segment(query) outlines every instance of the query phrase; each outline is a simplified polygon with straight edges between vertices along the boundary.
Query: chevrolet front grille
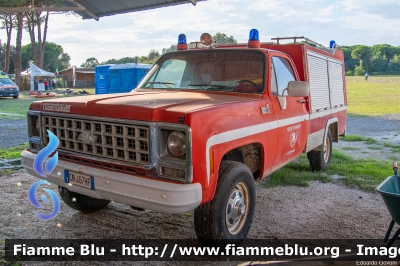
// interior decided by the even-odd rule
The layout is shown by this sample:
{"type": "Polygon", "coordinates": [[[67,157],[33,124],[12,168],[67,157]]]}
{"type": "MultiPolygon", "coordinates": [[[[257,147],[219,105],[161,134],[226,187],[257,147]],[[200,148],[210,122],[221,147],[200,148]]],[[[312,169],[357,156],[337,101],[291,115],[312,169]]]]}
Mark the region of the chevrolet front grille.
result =
{"type": "Polygon", "coordinates": [[[136,163],[144,165],[150,163],[150,147],[149,143],[150,139],[149,127],[126,124],[107,122],[86,120],[73,118],[55,117],[45,115],[41,116],[42,136],[43,145],[49,144],[49,137],[47,131],[48,129],[57,136],[60,142],[58,148],[63,150],[86,154],[123,161],[136,163]]]}

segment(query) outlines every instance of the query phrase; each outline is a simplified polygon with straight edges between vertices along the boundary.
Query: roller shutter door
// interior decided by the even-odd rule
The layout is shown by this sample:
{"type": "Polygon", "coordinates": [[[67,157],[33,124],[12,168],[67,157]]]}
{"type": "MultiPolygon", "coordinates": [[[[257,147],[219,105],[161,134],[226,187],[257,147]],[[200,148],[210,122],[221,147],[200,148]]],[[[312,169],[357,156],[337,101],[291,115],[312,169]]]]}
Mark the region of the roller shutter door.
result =
{"type": "Polygon", "coordinates": [[[327,58],[318,56],[318,55],[308,51],[308,70],[310,86],[310,90],[312,110],[314,112],[318,110],[323,109],[330,108],[330,99],[328,77],[328,65],[327,58]]]}
{"type": "Polygon", "coordinates": [[[342,64],[339,62],[337,62],[329,60],[329,82],[331,94],[331,108],[333,108],[344,105],[344,86],[343,81],[342,64]]]}

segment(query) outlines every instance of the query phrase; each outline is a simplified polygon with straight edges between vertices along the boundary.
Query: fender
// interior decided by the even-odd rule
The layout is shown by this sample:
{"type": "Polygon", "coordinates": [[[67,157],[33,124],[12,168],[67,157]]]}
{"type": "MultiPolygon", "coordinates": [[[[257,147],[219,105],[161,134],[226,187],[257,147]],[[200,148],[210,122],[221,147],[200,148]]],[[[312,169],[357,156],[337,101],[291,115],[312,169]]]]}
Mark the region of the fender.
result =
{"type": "MultiPolygon", "coordinates": [[[[327,121],[325,129],[324,138],[324,140],[327,136],[327,133],[329,129],[330,125],[335,124],[333,123],[338,123],[338,118],[336,117],[332,117],[334,118],[331,118],[327,121]]],[[[339,132],[338,134],[339,130],[337,126],[336,128],[336,132],[331,132],[333,140],[331,141],[338,142],[338,138],[339,132]],[[335,136],[337,137],[334,137],[335,136]]]]}
{"type": "MultiPolygon", "coordinates": [[[[323,149],[323,145],[325,138],[326,140],[327,135],[330,125],[337,123],[338,123],[338,118],[336,117],[335,117],[328,119],[328,120],[326,124],[324,132],[324,136],[322,140],[322,142],[319,146],[314,149],[315,150],[321,151],[323,149]]],[[[331,132],[332,136],[332,141],[334,142],[338,142],[338,127],[336,127],[336,132],[331,132]],[[334,137],[335,136],[337,137],[334,137]]]]}

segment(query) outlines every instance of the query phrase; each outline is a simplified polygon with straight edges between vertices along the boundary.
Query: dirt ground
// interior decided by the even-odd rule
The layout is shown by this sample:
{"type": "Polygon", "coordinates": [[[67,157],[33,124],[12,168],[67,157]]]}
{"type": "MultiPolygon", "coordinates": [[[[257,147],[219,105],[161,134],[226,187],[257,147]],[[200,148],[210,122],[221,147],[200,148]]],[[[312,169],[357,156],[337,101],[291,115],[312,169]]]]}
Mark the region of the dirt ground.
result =
{"type": "MultiPolygon", "coordinates": [[[[256,208],[254,220],[248,236],[251,239],[264,239],[268,238],[281,239],[383,239],[391,218],[380,195],[375,192],[365,192],[355,188],[350,188],[338,183],[331,183],[311,182],[308,187],[298,187],[292,186],[286,187],[266,188],[260,184],[256,184],[256,208]]],[[[0,239],[28,238],[32,239],[41,238],[72,239],[102,238],[109,239],[196,239],[195,234],[192,213],[173,215],[158,213],[147,210],[143,212],[133,210],[128,206],[112,203],[102,211],[90,214],[84,214],[71,209],[62,202],[60,212],[55,218],[49,221],[43,221],[34,214],[35,209],[30,203],[27,197],[27,193],[30,187],[37,179],[23,172],[18,172],[1,177],[0,193],[2,201],[0,205],[0,239]]],[[[396,125],[391,132],[384,133],[391,138],[382,137],[379,133],[367,135],[376,138],[380,142],[387,140],[398,144],[397,136],[400,132],[398,119],[390,119],[389,122],[396,125]]],[[[196,263],[180,262],[169,263],[161,262],[151,262],[146,265],[237,265],[233,262],[196,263]]],[[[76,265],[140,265],[143,263],[123,262],[113,262],[97,263],[77,262],[76,265]]],[[[364,142],[356,143],[360,149],[352,150],[354,156],[359,157],[372,155],[365,153],[369,148],[364,142]]],[[[23,265],[70,265],[70,263],[58,263],[23,263],[23,265]]],[[[374,151],[376,158],[387,158],[386,151],[381,151],[379,155],[374,151]]],[[[355,145],[343,142],[339,145],[335,144],[333,148],[342,149],[347,145],[355,145]]],[[[57,187],[51,184],[50,189],[57,191],[57,187]]],[[[389,165],[388,167],[388,176],[392,174],[389,165]]]]}
{"type": "MultiPolygon", "coordinates": [[[[311,239],[315,238],[326,239],[334,238],[339,239],[383,239],[390,221],[390,216],[379,194],[367,192],[337,184],[329,183],[313,182],[307,187],[280,187],[267,189],[259,184],[256,185],[257,201],[254,220],[247,238],[254,239],[311,239]]],[[[1,239],[29,238],[78,239],[96,238],[127,239],[196,239],[192,214],[171,215],[148,211],[141,212],[133,210],[128,206],[112,203],[102,211],[90,214],[85,214],[72,210],[62,202],[59,214],[53,219],[49,221],[43,221],[34,214],[35,209],[30,203],[27,197],[27,192],[31,186],[37,179],[25,173],[15,173],[2,178],[2,203],[0,207],[0,220],[2,224],[0,231],[1,239]]],[[[57,191],[56,185],[50,185],[50,189],[57,191]]],[[[39,263],[43,265],[56,265],[52,263],[39,263]]],[[[189,263],[193,265],[203,265],[203,263],[189,263]]],[[[164,265],[159,262],[152,262],[156,265],[164,265]]],[[[58,265],[70,265],[67,263],[57,263],[58,265]]],[[[189,265],[186,261],[179,265],[189,265]]],[[[122,265],[121,261],[113,265],[122,265]]],[[[101,263],[101,265],[110,265],[110,263],[101,263]]],[[[123,262],[129,265],[136,263],[123,262]]],[[[218,262],[212,265],[222,265],[218,262]]],[[[38,262],[31,265],[39,265],[38,262]]],[[[87,262],[81,265],[89,265],[87,262]]],[[[225,265],[233,265],[231,262],[225,265]]]]}

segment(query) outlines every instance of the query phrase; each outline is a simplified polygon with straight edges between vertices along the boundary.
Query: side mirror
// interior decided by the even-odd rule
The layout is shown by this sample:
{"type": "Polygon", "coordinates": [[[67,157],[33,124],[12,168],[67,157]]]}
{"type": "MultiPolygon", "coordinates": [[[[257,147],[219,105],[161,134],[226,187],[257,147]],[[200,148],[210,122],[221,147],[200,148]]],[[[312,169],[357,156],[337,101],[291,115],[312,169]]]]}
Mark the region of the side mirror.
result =
{"type": "Polygon", "coordinates": [[[308,82],[300,81],[290,81],[288,84],[287,91],[288,89],[288,96],[297,97],[304,97],[309,96],[310,90],[310,85],[308,82]]]}
{"type": "Polygon", "coordinates": [[[310,85],[308,82],[300,81],[290,81],[287,88],[282,91],[282,95],[277,97],[280,104],[281,110],[285,110],[286,108],[286,98],[287,96],[296,97],[304,97],[309,96],[310,90],[310,85]],[[286,90],[288,95],[284,95],[286,90]]]}

